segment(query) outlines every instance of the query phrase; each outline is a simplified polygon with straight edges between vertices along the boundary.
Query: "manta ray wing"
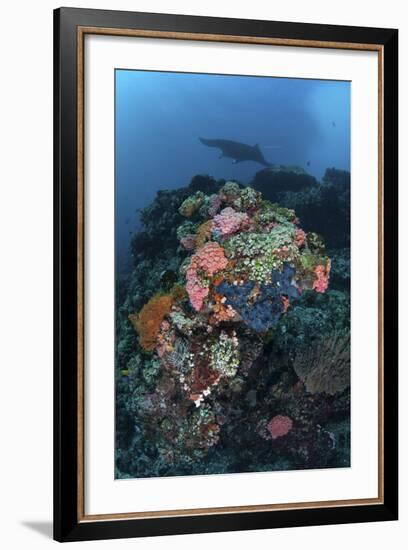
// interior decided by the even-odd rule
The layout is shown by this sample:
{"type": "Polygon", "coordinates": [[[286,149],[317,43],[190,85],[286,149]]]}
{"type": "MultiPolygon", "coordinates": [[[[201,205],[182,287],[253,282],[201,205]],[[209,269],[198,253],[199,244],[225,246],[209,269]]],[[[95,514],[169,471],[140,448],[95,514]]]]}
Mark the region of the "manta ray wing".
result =
{"type": "Polygon", "coordinates": [[[200,142],[209,147],[219,148],[222,152],[220,158],[225,157],[232,158],[235,163],[246,161],[254,161],[267,166],[271,165],[264,159],[262,152],[260,150],[259,145],[251,146],[240,142],[222,139],[207,139],[199,137],[200,142]]]}

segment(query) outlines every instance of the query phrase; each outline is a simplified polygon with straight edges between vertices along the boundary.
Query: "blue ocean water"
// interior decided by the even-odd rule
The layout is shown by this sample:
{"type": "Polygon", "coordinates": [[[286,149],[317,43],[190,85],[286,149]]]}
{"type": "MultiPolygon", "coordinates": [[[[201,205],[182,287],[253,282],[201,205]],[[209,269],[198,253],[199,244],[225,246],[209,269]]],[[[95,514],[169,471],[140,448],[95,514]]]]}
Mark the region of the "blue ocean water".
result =
{"type": "Polygon", "coordinates": [[[328,166],[350,171],[350,82],[299,79],[125,70],[115,70],[115,228],[116,266],[119,271],[125,270],[129,262],[129,245],[132,234],[140,228],[138,212],[152,201],[158,190],[186,186],[195,174],[208,174],[216,178],[233,179],[247,184],[263,166],[252,161],[234,164],[230,158],[219,158],[219,150],[207,147],[199,141],[199,137],[227,139],[253,145],[258,144],[267,161],[273,164],[298,165],[320,180],[328,166]]]}

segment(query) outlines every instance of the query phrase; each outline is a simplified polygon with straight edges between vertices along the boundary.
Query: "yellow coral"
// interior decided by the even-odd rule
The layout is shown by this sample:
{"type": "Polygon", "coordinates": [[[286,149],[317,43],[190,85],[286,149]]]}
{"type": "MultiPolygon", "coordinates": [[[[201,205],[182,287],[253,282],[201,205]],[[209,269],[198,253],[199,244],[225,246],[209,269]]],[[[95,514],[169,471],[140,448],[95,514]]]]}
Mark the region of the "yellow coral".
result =
{"type": "Polygon", "coordinates": [[[138,314],[130,314],[128,318],[139,335],[139,341],[141,346],[147,351],[153,351],[157,344],[157,340],[161,325],[164,318],[170,311],[174,301],[174,297],[169,294],[156,294],[146,303],[138,314]]]}
{"type": "Polygon", "coordinates": [[[188,296],[187,292],[183,286],[178,283],[175,283],[172,288],[171,287],[170,293],[173,298],[175,302],[180,302],[186,299],[188,296]]]}
{"type": "Polygon", "coordinates": [[[217,293],[214,293],[213,298],[214,303],[212,307],[212,312],[209,321],[210,325],[216,325],[220,323],[225,321],[227,322],[236,319],[237,315],[236,311],[230,306],[225,304],[225,298],[221,295],[217,293]]]}
{"type": "Polygon", "coordinates": [[[195,242],[196,249],[201,248],[204,244],[207,241],[211,239],[212,231],[212,227],[213,223],[212,220],[208,220],[200,225],[198,228],[196,235],[195,242]]]}

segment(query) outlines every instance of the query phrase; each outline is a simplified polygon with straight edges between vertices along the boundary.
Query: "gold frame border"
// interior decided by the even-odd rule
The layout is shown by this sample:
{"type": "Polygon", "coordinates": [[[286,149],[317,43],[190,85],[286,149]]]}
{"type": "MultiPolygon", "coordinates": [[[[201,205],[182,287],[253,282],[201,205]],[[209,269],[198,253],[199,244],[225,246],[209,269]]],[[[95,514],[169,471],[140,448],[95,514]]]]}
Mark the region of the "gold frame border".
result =
{"type": "Polygon", "coordinates": [[[80,26],[77,29],[77,260],[77,280],[78,296],[77,311],[78,333],[77,372],[78,381],[77,396],[77,464],[78,468],[77,487],[77,522],[89,522],[111,520],[140,519],[257,512],[279,510],[294,510],[316,508],[325,508],[384,504],[384,400],[383,389],[384,381],[383,332],[383,251],[384,244],[383,149],[383,93],[384,61],[382,45],[259,37],[147,30],[124,29],[80,26]],[[84,43],[86,34],[169,39],[285,46],[353,50],[376,51],[378,55],[378,285],[378,497],[374,498],[257,505],[188,509],[85,515],[84,444],[84,229],[85,224],[84,213],[84,43]]]}

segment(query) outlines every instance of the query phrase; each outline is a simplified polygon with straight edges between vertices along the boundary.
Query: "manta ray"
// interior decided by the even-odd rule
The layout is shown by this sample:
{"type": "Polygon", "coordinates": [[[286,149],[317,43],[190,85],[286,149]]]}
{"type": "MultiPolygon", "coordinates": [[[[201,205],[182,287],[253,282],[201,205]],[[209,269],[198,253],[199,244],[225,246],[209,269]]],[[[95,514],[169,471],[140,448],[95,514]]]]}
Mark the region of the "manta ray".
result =
{"type": "Polygon", "coordinates": [[[227,157],[233,159],[233,163],[237,163],[245,161],[252,161],[257,162],[265,166],[271,166],[271,164],[266,161],[260,149],[258,144],[253,146],[231,140],[221,139],[206,139],[199,137],[200,142],[209,147],[219,148],[221,151],[219,158],[227,157]]]}

